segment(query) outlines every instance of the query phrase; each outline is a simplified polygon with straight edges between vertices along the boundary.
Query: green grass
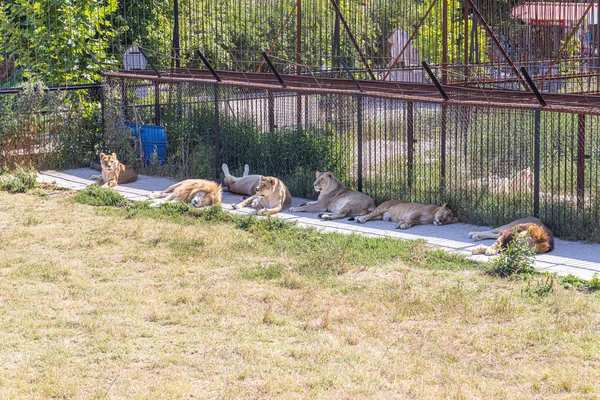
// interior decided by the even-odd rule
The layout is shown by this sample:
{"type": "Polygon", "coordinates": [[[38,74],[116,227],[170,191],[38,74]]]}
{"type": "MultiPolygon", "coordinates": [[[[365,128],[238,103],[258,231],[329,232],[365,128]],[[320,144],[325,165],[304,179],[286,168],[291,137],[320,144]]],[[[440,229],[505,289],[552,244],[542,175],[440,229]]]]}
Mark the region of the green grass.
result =
{"type": "Polygon", "coordinates": [[[34,188],[36,186],[37,176],[37,172],[34,168],[18,166],[14,169],[9,171],[5,171],[0,174],[0,190],[9,192],[10,193],[23,193],[34,188]]]}
{"type": "Polygon", "coordinates": [[[0,398],[483,398],[597,398],[599,393],[598,323],[600,314],[600,294],[565,289],[546,276],[509,280],[488,275],[477,264],[422,243],[322,233],[277,220],[227,214],[218,208],[191,211],[177,205],[152,210],[146,203],[101,207],[78,203],[67,197],[0,193],[0,215],[3,226],[0,247],[0,398]]]}

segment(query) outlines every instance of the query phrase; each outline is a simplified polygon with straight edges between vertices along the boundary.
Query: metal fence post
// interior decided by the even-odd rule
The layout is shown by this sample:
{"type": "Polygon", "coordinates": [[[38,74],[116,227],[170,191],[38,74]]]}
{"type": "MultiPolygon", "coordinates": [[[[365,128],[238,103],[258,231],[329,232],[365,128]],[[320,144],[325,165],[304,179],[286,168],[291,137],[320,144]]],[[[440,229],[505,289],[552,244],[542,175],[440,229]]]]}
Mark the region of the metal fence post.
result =
{"type": "Polygon", "coordinates": [[[268,119],[269,133],[273,133],[275,129],[275,109],[274,94],[272,90],[267,90],[268,112],[268,119]]]}
{"type": "Polygon", "coordinates": [[[578,208],[583,209],[585,204],[584,198],[585,192],[585,164],[586,156],[585,151],[586,129],[586,119],[584,114],[578,114],[578,124],[577,147],[577,204],[578,208]]]}
{"type": "Polygon", "coordinates": [[[363,114],[363,99],[361,94],[356,95],[357,101],[357,165],[357,187],[358,191],[362,192],[363,186],[363,142],[363,114]]]}
{"type": "Polygon", "coordinates": [[[160,86],[158,82],[158,80],[155,84],[155,117],[154,121],[155,125],[160,125],[160,86]]]}
{"type": "Polygon", "coordinates": [[[414,106],[413,102],[407,102],[407,185],[410,190],[412,187],[414,175],[414,106]]]}
{"type": "Polygon", "coordinates": [[[215,82],[214,87],[214,98],[215,120],[215,178],[219,177],[220,166],[221,162],[220,136],[220,124],[219,101],[219,84],[215,82]]]}
{"type": "Polygon", "coordinates": [[[541,110],[534,110],[534,121],[535,125],[534,130],[534,188],[533,211],[534,217],[539,218],[540,196],[540,150],[541,128],[541,110]]]}

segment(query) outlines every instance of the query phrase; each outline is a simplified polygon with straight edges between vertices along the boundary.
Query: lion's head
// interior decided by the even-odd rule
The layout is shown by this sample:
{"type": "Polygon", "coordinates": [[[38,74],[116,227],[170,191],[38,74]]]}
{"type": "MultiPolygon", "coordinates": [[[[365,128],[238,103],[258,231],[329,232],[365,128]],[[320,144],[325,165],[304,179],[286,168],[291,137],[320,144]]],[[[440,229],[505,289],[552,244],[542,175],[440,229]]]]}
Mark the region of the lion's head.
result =
{"type": "Polygon", "coordinates": [[[208,192],[200,190],[195,194],[191,200],[191,205],[197,208],[206,207],[215,204],[219,204],[221,200],[218,192],[208,192]]]}
{"type": "Polygon", "coordinates": [[[259,180],[259,184],[256,188],[256,193],[259,197],[263,197],[268,196],[273,193],[278,181],[276,178],[272,177],[265,176],[261,176],[259,180]]]}
{"type": "Polygon", "coordinates": [[[438,226],[446,224],[458,222],[458,218],[454,217],[452,212],[447,203],[446,202],[443,206],[438,209],[434,217],[433,225],[438,226]]]}
{"type": "Polygon", "coordinates": [[[327,192],[336,188],[339,186],[340,182],[331,172],[322,172],[316,171],[316,179],[314,183],[314,187],[315,191],[320,192],[327,192]]]}
{"type": "Polygon", "coordinates": [[[104,153],[100,153],[100,162],[103,170],[110,172],[114,171],[112,170],[117,170],[119,166],[119,162],[115,153],[108,155],[104,153]]]}

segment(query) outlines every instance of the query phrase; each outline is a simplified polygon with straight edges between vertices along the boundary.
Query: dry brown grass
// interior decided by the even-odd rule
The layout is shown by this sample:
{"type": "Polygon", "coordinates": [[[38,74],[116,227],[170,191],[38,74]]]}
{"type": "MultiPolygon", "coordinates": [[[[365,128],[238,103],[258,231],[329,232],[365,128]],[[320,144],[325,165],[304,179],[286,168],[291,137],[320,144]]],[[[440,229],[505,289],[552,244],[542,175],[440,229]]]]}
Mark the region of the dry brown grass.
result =
{"type": "Polygon", "coordinates": [[[523,294],[524,283],[493,278],[472,270],[460,271],[419,268],[396,261],[378,266],[366,265],[326,279],[313,279],[295,270],[299,257],[287,252],[262,251],[261,242],[252,234],[224,223],[186,225],[144,218],[129,218],[64,199],[0,193],[0,398],[387,398],[598,398],[600,391],[600,296],[558,288],[545,298],[523,294]],[[260,273],[245,274],[252,267],[260,273]]]}

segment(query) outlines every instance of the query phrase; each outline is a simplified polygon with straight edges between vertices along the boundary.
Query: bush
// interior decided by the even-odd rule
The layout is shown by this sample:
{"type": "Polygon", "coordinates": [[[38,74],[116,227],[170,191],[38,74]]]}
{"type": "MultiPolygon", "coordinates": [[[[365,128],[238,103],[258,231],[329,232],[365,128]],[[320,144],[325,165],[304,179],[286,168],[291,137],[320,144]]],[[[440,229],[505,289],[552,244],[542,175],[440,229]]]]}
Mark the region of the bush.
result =
{"type": "Polygon", "coordinates": [[[97,184],[94,184],[76,194],[73,199],[78,203],[96,206],[124,206],[127,204],[127,200],[122,195],[115,191],[97,184]]]}
{"type": "Polygon", "coordinates": [[[536,272],[534,266],[533,252],[529,245],[529,235],[520,238],[515,231],[514,239],[503,249],[499,256],[491,261],[491,265],[490,274],[502,277],[509,277],[518,274],[532,274],[536,272]]]}
{"type": "Polygon", "coordinates": [[[11,193],[22,193],[32,189],[36,186],[37,180],[37,171],[32,167],[27,167],[17,166],[13,171],[4,173],[0,177],[0,190],[7,191],[11,193]]]}

